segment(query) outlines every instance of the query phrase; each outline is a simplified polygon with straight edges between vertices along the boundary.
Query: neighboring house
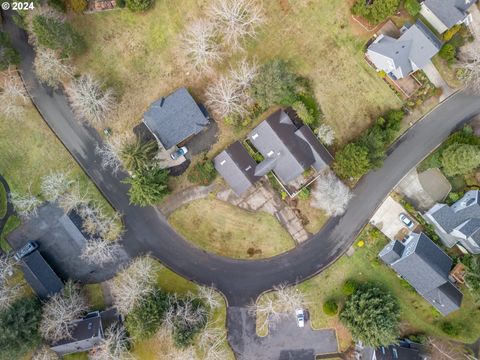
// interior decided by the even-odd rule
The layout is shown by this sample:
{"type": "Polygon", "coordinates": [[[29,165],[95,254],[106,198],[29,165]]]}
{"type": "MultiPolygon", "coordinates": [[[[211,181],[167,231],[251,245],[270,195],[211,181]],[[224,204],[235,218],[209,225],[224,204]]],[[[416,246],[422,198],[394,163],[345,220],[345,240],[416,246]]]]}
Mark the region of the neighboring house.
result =
{"type": "Polygon", "coordinates": [[[144,123],[163,148],[167,150],[186,141],[191,137],[197,134],[207,127],[209,123],[208,117],[191,96],[186,88],[180,88],[169,95],[154,102],[144,114],[143,119],[144,123]]]}
{"type": "Polygon", "coordinates": [[[480,253],[480,190],[470,190],[463,197],[451,206],[444,204],[437,203],[426,213],[423,216],[428,223],[432,224],[445,245],[451,247],[458,243],[471,253],[476,254],[480,253]]]}
{"type": "Polygon", "coordinates": [[[419,21],[407,28],[402,28],[402,35],[397,39],[391,37],[387,35],[380,34],[367,49],[366,56],[379,71],[383,71],[389,75],[394,81],[403,78],[416,71],[424,67],[431,62],[431,58],[438,53],[442,45],[441,41],[420,21],[419,21]]]}
{"type": "Polygon", "coordinates": [[[363,360],[424,360],[429,358],[423,354],[423,349],[421,345],[407,340],[400,340],[397,344],[386,346],[382,346],[376,349],[369,347],[363,349],[360,354],[360,359],[363,360]]]}
{"type": "Polygon", "coordinates": [[[320,171],[331,163],[333,159],[327,150],[319,141],[307,125],[296,126],[284,110],[278,110],[261,123],[248,135],[248,139],[251,143],[263,156],[264,160],[257,164],[240,142],[236,142],[217,156],[214,160],[215,168],[233,189],[237,195],[241,195],[259,179],[263,176],[272,171],[283,185],[287,185],[298,178],[306,170],[310,168],[320,171]]]}
{"type": "Polygon", "coordinates": [[[426,0],[421,3],[421,9],[420,14],[441,34],[456,25],[462,24],[462,23],[467,25],[472,21],[472,16],[467,10],[476,3],[476,0],[426,0]]]}
{"type": "Polygon", "coordinates": [[[379,253],[379,257],[411,285],[415,288],[417,292],[421,295],[442,314],[446,315],[460,308],[463,295],[460,291],[449,279],[449,275],[452,265],[452,259],[444,252],[430,239],[424,234],[413,233],[411,237],[404,243],[397,241],[392,241],[379,253]]]}
{"type": "Polygon", "coordinates": [[[59,355],[61,356],[69,354],[88,351],[99,345],[105,336],[105,331],[112,326],[121,326],[121,317],[114,308],[101,312],[97,311],[87,314],[84,318],[76,320],[72,323],[73,329],[71,337],[60,340],[51,344],[51,349],[59,355]]]}
{"type": "Polygon", "coordinates": [[[21,268],[25,276],[25,279],[29,284],[33,290],[41,300],[46,300],[51,296],[59,292],[63,289],[64,285],[61,280],[53,270],[37,249],[35,251],[21,259],[21,268]]]}

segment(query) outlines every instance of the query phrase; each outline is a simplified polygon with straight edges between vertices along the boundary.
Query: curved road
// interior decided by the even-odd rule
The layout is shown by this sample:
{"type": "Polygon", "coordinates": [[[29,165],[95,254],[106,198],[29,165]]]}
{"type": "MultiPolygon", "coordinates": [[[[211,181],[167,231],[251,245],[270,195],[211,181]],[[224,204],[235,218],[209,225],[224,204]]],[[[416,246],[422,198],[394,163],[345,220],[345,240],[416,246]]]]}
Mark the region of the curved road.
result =
{"type": "Polygon", "coordinates": [[[451,97],[406,133],[392,148],[382,168],[365,176],[355,189],[355,196],[350,203],[348,210],[343,216],[330,219],[323,229],[297,248],[273,258],[254,261],[229,259],[208,253],[194,246],[180,236],[170,227],[165,218],[158,210],[152,207],[143,208],[129,205],[127,193],[128,187],[120,181],[126,177],[125,173],[113,174],[100,166],[100,160],[95,153],[95,147],[102,141],[96,132],[76,120],[62,92],[53,92],[38,82],[32,70],[33,50],[27,42],[25,33],[12,22],[11,13],[7,12],[5,27],[10,34],[13,43],[22,55],[21,71],[34,103],[47,123],[115,208],[123,214],[126,230],[123,245],[132,257],[143,253],[150,253],[174,271],[201,284],[214,285],[225,295],[230,306],[244,306],[261,293],[282,282],[293,283],[307,278],[323,270],[346,250],[377,207],[396,184],[423,158],[447,137],[450,132],[480,112],[480,99],[461,92],[451,97]]]}

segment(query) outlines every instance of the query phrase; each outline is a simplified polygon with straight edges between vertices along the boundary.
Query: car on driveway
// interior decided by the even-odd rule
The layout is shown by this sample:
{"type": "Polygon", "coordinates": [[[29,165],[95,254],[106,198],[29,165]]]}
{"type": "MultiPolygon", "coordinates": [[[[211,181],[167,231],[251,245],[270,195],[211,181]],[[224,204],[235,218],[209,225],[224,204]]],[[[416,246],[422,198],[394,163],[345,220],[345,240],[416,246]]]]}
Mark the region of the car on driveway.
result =
{"type": "Polygon", "coordinates": [[[399,217],[403,224],[409,229],[413,229],[415,224],[414,223],[406,214],[402,213],[399,217]]]}
{"type": "Polygon", "coordinates": [[[187,147],[184,146],[179,148],[178,149],[170,154],[170,156],[172,160],[176,160],[180,157],[183,156],[188,153],[188,151],[187,147]]]}
{"type": "Polygon", "coordinates": [[[305,313],[303,309],[296,309],[295,313],[296,315],[297,326],[301,328],[303,328],[305,324],[305,313]]]}
{"type": "Polygon", "coordinates": [[[30,254],[36,250],[38,249],[39,245],[36,241],[31,241],[26,244],[15,253],[14,258],[14,259],[18,261],[24,257],[30,254]]]}

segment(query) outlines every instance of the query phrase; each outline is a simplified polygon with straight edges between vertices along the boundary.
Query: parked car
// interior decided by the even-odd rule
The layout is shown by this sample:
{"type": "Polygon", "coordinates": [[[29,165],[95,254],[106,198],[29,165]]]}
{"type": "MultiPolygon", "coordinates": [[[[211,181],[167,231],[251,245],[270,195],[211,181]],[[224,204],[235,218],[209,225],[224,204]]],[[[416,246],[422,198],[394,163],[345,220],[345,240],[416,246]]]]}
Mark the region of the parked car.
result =
{"type": "Polygon", "coordinates": [[[31,241],[26,244],[14,254],[14,259],[18,261],[38,249],[39,245],[36,241],[31,241]]]}
{"type": "Polygon", "coordinates": [[[183,156],[188,153],[188,151],[187,147],[184,146],[179,148],[178,149],[170,154],[172,160],[175,160],[182,156],[183,156]]]}
{"type": "Polygon", "coordinates": [[[301,328],[303,328],[305,323],[305,313],[303,309],[296,309],[295,314],[296,314],[297,326],[301,328]]]}
{"type": "Polygon", "coordinates": [[[399,217],[402,222],[407,228],[412,229],[414,228],[414,223],[406,214],[402,213],[399,217]]]}

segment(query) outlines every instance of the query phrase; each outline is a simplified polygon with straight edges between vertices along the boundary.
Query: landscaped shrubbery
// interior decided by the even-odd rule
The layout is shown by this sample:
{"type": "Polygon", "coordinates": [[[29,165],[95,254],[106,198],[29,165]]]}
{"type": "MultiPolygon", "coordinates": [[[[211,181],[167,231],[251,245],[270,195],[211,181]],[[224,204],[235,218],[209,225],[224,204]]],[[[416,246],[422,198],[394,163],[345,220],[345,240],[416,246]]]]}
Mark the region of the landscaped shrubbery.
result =
{"type": "Polygon", "coordinates": [[[400,4],[400,0],[375,0],[371,1],[363,0],[357,0],[352,8],[352,14],[361,16],[373,24],[379,23],[385,20],[396,12],[400,4]]]}
{"type": "Polygon", "coordinates": [[[155,0],[126,0],[125,2],[128,9],[132,11],[144,11],[151,7],[153,5],[154,1],[155,0]]]}
{"type": "Polygon", "coordinates": [[[205,157],[205,158],[196,164],[194,166],[190,171],[188,175],[188,178],[190,182],[201,185],[207,185],[211,184],[216,177],[217,173],[213,164],[213,162],[205,157]]]}
{"type": "Polygon", "coordinates": [[[351,295],[357,290],[358,286],[357,282],[353,280],[350,279],[346,281],[345,282],[342,287],[342,292],[345,296],[349,296],[351,295]]]}
{"type": "Polygon", "coordinates": [[[155,166],[143,170],[137,171],[129,178],[124,181],[132,186],[129,189],[130,202],[135,205],[146,206],[156,204],[162,201],[165,196],[169,193],[168,184],[168,179],[169,175],[168,170],[155,166]]]}
{"type": "Polygon", "coordinates": [[[412,16],[417,16],[421,9],[421,6],[417,0],[405,0],[404,3],[404,7],[407,12],[412,16]]]}
{"type": "Polygon", "coordinates": [[[457,336],[461,333],[463,326],[462,324],[456,323],[446,320],[440,324],[440,326],[441,330],[446,334],[453,337],[457,336]]]}
{"type": "Polygon", "coordinates": [[[133,172],[140,171],[149,167],[152,163],[153,159],[157,153],[158,149],[157,143],[154,141],[143,142],[139,140],[135,142],[126,144],[121,150],[121,156],[123,164],[127,169],[133,172]]]}
{"type": "Polygon", "coordinates": [[[338,306],[335,300],[331,299],[329,300],[327,300],[323,305],[323,310],[326,315],[333,316],[337,314],[338,310],[338,306]]]}
{"type": "Polygon", "coordinates": [[[4,71],[11,65],[17,65],[20,61],[20,57],[16,50],[12,46],[9,39],[8,35],[4,32],[0,32],[0,71],[4,71]]]}

